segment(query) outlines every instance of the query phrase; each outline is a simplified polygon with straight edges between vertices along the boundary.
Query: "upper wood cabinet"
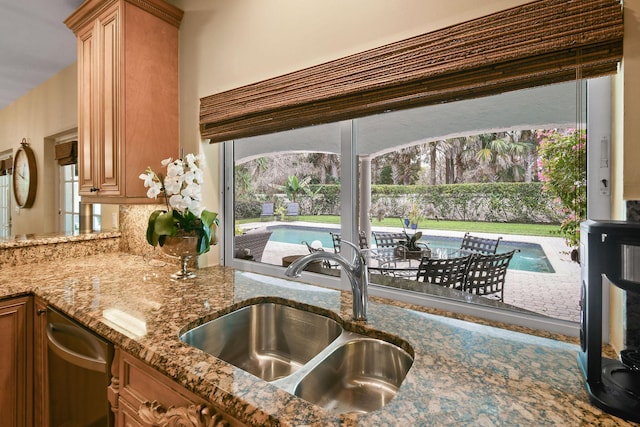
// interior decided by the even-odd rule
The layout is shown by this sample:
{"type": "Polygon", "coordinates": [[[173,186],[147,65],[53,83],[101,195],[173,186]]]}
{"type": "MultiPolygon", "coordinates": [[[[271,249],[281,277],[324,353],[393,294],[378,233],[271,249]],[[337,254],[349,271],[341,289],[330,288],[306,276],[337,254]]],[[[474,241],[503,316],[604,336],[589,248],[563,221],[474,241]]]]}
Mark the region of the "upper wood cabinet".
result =
{"type": "Polygon", "coordinates": [[[143,183],[138,177],[147,167],[158,168],[162,159],[179,157],[178,41],[178,33],[183,11],[161,0],[86,0],[64,23],[76,34],[78,50],[78,119],[79,135],[78,156],[80,195],[92,202],[113,203],[149,203],[143,183]]]}

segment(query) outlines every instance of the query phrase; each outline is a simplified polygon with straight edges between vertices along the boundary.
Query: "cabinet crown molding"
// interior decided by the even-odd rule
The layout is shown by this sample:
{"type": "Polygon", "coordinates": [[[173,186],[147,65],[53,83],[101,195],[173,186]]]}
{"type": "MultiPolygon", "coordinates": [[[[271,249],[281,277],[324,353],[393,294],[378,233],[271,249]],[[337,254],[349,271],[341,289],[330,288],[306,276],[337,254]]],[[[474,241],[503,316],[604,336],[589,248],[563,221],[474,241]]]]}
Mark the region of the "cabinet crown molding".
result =
{"type": "Polygon", "coordinates": [[[161,0],[87,0],[64,21],[65,25],[75,33],[85,24],[93,20],[105,10],[115,4],[121,4],[128,3],[138,7],[174,26],[179,28],[184,12],[178,8],[161,0]]]}

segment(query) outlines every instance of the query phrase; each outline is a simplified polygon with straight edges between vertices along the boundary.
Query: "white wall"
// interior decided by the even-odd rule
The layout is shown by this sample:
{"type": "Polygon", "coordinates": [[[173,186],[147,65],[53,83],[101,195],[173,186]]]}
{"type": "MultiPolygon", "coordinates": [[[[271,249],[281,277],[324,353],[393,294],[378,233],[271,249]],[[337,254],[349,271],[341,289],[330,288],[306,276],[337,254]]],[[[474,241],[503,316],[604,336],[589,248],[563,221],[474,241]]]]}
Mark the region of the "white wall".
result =
{"type": "Polygon", "coordinates": [[[0,152],[10,148],[15,153],[23,137],[28,140],[35,153],[38,170],[38,187],[33,208],[12,212],[13,234],[39,233],[56,231],[57,224],[56,199],[58,193],[55,188],[57,169],[53,157],[53,147],[49,144],[45,145],[45,138],[64,133],[77,127],[77,86],[76,65],[73,64],[0,111],[0,152]]]}

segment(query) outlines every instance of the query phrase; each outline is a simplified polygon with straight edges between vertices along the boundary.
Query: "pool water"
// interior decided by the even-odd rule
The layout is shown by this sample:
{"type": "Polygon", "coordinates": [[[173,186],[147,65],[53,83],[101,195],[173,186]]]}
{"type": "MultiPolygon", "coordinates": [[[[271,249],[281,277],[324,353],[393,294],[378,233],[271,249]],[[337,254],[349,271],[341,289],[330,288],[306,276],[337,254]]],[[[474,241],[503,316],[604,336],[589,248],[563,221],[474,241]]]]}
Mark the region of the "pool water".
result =
{"type": "MultiPolygon", "coordinates": [[[[509,269],[545,273],[553,273],[555,272],[542,247],[536,243],[521,242],[501,240],[498,247],[498,253],[510,251],[517,248],[521,251],[515,253],[509,265],[509,269]]],[[[273,232],[269,240],[274,242],[300,244],[304,241],[310,243],[318,239],[324,248],[333,248],[333,243],[329,231],[339,232],[339,229],[290,226],[273,226],[268,229],[273,232]]],[[[428,236],[424,235],[420,241],[437,247],[450,248],[459,248],[461,243],[461,238],[441,236],[428,236]]]]}

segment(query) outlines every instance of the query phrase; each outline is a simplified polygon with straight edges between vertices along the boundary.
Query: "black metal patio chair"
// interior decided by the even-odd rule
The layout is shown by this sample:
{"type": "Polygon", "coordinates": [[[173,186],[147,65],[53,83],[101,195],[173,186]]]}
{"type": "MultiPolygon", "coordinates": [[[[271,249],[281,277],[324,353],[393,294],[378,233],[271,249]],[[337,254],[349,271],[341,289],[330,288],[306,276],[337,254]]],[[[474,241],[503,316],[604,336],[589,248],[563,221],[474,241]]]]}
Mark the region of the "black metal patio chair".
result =
{"type": "Polygon", "coordinates": [[[468,255],[463,257],[447,258],[441,259],[437,258],[423,257],[420,263],[417,274],[416,280],[438,285],[463,291],[466,278],[467,270],[470,260],[474,255],[468,255]]]}
{"type": "Polygon", "coordinates": [[[407,241],[407,234],[400,232],[381,232],[376,231],[372,232],[377,248],[395,248],[398,244],[399,241],[407,241]]]}
{"type": "Polygon", "coordinates": [[[504,301],[504,288],[507,270],[509,264],[516,250],[516,249],[505,253],[495,254],[472,254],[467,270],[466,278],[463,290],[466,292],[482,296],[494,296],[500,301],[504,301]]]}
{"type": "MultiPolygon", "coordinates": [[[[332,239],[334,250],[335,253],[339,253],[341,249],[340,245],[341,243],[341,233],[330,232],[332,239]]],[[[364,231],[359,231],[359,245],[360,249],[368,249],[368,243],[364,231]]]]}
{"type": "Polygon", "coordinates": [[[502,237],[498,237],[497,239],[485,238],[474,236],[467,232],[464,236],[462,240],[460,249],[466,251],[474,253],[489,254],[496,254],[499,243],[502,237]]]}

